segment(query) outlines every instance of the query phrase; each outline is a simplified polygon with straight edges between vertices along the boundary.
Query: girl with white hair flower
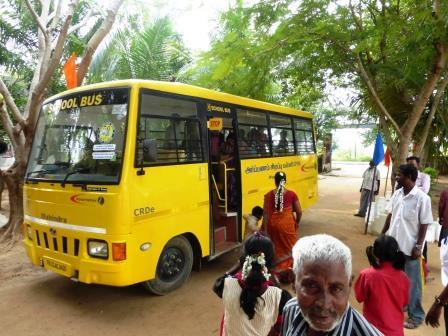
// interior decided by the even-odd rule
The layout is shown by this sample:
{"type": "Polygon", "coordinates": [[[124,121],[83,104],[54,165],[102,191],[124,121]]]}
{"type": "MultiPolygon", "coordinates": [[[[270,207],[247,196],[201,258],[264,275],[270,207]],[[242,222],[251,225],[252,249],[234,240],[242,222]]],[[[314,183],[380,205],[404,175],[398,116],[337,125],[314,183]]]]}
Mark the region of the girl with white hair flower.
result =
{"type": "Polygon", "coordinates": [[[238,272],[232,275],[227,273],[217,279],[213,288],[214,292],[223,300],[224,310],[224,316],[221,325],[221,335],[252,336],[268,336],[280,335],[280,327],[283,307],[292,296],[285,290],[273,286],[269,269],[272,263],[273,249],[271,240],[260,233],[256,233],[248,238],[244,244],[243,255],[240,261],[242,266],[238,272]]]}

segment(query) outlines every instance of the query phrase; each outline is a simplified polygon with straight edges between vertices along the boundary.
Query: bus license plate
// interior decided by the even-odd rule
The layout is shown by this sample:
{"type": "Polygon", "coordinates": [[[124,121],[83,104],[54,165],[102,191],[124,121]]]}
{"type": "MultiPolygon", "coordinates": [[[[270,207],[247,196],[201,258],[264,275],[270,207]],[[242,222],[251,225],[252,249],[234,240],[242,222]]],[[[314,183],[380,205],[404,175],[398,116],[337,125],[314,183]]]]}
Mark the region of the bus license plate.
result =
{"type": "Polygon", "coordinates": [[[58,273],[65,276],[69,277],[72,275],[71,270],[71,265],[48,257],[43,257],[45,269],[58,273]]]}

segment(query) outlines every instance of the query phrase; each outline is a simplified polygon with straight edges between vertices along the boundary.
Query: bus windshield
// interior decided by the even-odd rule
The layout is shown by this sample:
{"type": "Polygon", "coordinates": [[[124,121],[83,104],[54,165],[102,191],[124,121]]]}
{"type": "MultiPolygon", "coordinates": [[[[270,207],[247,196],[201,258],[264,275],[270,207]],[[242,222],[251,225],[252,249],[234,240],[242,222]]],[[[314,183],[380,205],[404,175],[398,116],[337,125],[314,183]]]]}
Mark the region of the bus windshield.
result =
{"type": "Polygon", "coordinates": [[[129,89],[104,89],[92,91],[86,91],[72,95],[62,97],[43,105],[38,121],[27,169],[26,180],[48,181],[74,183],[84,183],[117,184],[119,180],[124,150],[124,144],[128,106],[129,89]]]}

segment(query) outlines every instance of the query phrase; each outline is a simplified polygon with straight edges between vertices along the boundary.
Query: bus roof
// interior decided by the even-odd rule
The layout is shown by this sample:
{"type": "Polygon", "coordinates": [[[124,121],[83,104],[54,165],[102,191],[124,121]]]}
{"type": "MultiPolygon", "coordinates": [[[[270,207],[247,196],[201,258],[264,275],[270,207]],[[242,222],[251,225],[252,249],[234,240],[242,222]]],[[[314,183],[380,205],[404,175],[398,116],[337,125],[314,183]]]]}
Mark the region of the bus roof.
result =
{"type": "Polygon", "coordinates": [[[100,89],[114,87],[140,87],[162,92],[167,92],[182,95],[201,98],[253,108],[289,114],[310,118],[312,117],[311,113],[287,107],[230,94],[203,88],[178,82],[168,82],[148,80],[128,79],[130,80],[122,80],[103,82],[79,87],[62,92],[49,98],[43,102],[46,103],[55,99],[66,95],[88,90],[100,89]]]}

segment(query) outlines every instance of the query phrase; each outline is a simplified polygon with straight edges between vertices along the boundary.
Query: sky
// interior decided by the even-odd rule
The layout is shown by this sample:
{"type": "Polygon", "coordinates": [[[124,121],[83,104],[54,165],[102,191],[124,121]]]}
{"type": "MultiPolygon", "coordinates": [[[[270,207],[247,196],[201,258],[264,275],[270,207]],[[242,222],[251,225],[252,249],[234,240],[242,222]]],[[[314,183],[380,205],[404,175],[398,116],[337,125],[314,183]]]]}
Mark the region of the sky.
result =
{"type": "MultiPolygon", "coordinates": [[[[154,16],[170,16],[177,32],[182,35],[186,46],[191,50],[195,52],[203,51],[207,50],[210,44],[210,37],[218,25],[219,16],[220,12],[226,11],[229,6],[229,0],[156,0],[154,5],[159,8],[156,13],[153,13],[154,16]]],[[[252,3],[255,1],[245,1],[245,3],[252,3]]]]}
{"type": "Polygon", "coordinates": [[[192,0],[186,1],[177,1],[180,3],[191,2],[191,5],[186,7],[182,14],[177,18],[173,20],[176,30],[183,36],[186,46],[194,51],[204,51],[208,49],[210,42],[210,37],[213,32],[218,26],[219,13],[225,11],[228,7],[228,2],[221,0],[192,0]]]}
{"type": "MultiPolygon", "coordinates": [[[[160,15],[166,15],[170,16],[177,32],[183,36],[185,44],[189,49],[195,52],[207,50],[210,44],[210,37],[214,32],[218,26],[220,13],[224,12],[229,8],[229,4],[233,5],[237,0],[155,0],[155,5],[160,8],[160,15]]],[[[244,6],[249,6],[259,2],[259,0],[243,0],[244,6]]]]}

